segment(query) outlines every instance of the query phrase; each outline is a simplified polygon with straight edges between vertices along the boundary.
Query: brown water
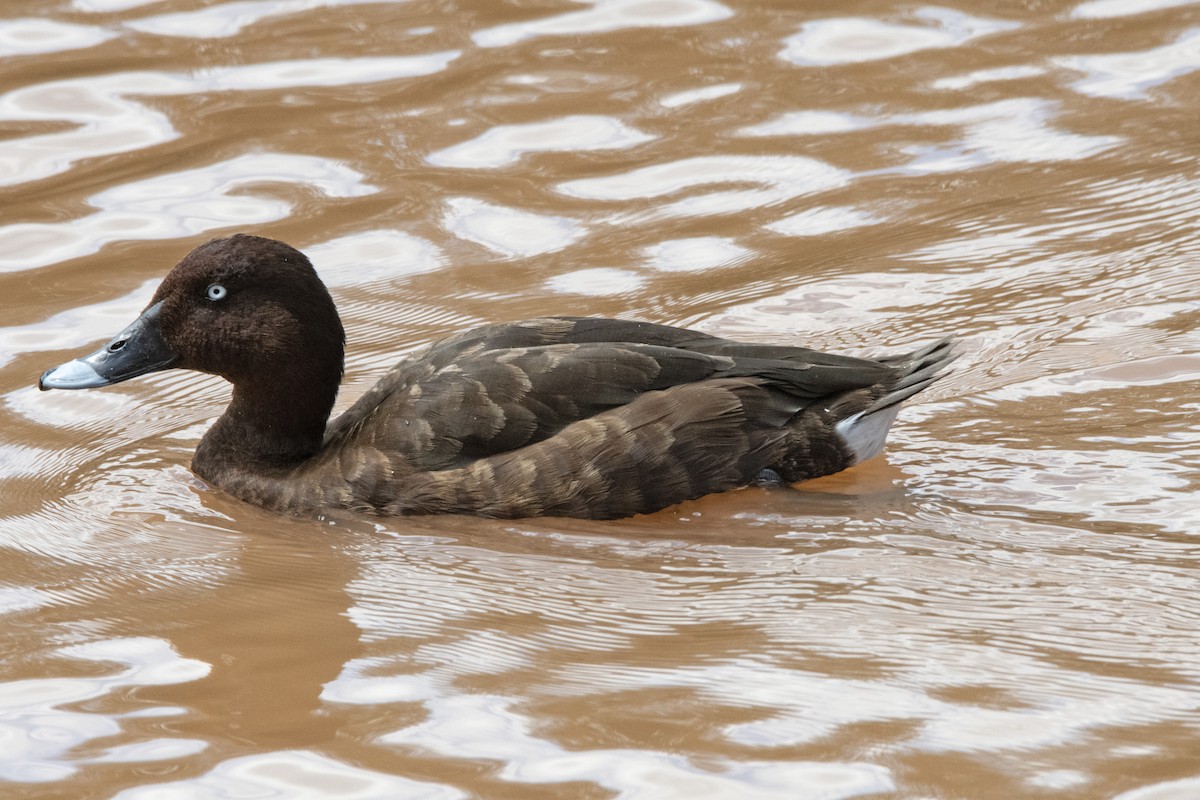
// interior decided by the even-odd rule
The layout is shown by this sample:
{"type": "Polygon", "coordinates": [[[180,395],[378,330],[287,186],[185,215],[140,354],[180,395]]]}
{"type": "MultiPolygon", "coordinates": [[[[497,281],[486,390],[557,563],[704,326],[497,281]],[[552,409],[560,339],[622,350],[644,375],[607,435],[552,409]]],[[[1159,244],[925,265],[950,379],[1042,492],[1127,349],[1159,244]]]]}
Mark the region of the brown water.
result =
{"type": "Polygon", "coordinates": [[[1175,0],[879,2],[648,0],[369,3],[362,0],[6,0],[0,13],[0,303],[0,796],[7,798],[802,798],[1181,800],[1200,797],[1200,333],[1200,4],[1175,0]],[[222,409],[228,388],[214,377],[165,373],[100,391],[37,393],[38,372],[94,347],[136,316],[164,272],[197,242],[237,229],[282,238],[310,252],[340,303],[351,342],[344,407],[402,353],[466,325],[554,313],[634,316],[758,340],[860,352],[904,347],[952,332],[966,343],[957,370],[902,414],[886,457],[795,491],[748,489],[623,522],[278,519],[206,489],[185,468],[200,434],[222,409]]]}

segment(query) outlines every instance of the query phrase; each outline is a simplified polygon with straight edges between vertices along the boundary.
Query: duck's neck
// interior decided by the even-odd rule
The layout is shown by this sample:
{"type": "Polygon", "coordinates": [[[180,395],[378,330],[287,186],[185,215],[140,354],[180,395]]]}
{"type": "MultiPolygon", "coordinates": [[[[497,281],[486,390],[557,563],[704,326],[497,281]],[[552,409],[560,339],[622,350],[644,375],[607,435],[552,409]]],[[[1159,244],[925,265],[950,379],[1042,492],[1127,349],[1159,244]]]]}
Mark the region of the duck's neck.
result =
{"type": "Polygon", "coordinates": [[[202,477],[212,480],[234,468],[239,472],[275,473],[292,469],[311,458],[321,450],[327,421],[337,393],[338,379],[319,385],[305,380],[277,381],[265,386],[257,383],[234,385],[232,400],[224,413],[204,436],[198,446],[192,464],[193,470],[202,477]]]}

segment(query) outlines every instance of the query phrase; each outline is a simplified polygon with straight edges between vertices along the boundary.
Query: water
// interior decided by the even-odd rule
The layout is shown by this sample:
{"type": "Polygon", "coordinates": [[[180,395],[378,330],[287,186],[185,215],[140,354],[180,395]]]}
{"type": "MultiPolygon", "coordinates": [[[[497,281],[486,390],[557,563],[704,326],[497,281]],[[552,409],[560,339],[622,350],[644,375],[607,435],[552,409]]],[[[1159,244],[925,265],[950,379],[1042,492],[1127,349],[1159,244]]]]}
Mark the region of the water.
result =
{"type": "Polygon", "coordinates": [[[27,798],[815,798],[1171,800],[1200,797],[1199,433],[1200,211],[1200,4],[1175,0],[934,4],[663,0],[466,4],[349,1],[13,0],[0,18],[0,286],[4,311],[0,339],[0,796],[27,798]],[[170,372],[90,393],[37,393],[36,375],[114,334],[142,309],[162,275],[195,243],[238,229],[283,239],[309,252],[339,301],[350,340],[343,408],[404,352],[468,325],[554,313],[620,315],[695,326],[717,334],[854,352],[883,352],[953,332],[965,341],[958,369],[904,411],[884,458],[792,491],[748,489],[623,522],[279,519],[209,490],[185,468],[200,434],[222,409],[228,388],[215,378],[170,372]]]}

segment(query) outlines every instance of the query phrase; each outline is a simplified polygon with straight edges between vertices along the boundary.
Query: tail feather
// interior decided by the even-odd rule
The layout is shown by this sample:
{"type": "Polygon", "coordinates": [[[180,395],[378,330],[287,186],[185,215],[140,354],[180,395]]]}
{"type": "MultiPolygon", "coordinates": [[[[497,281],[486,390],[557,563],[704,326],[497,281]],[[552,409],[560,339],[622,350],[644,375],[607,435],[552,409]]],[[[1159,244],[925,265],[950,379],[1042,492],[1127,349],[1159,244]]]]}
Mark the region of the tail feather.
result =
{"type": "Polygon", "coordinates": [[[899,412],[900,404],[944,376],[948,365],[960,355],[955,352],[953,339],[948,337],[932,343],[910,354],[879,359],[900,370],[894,382],[887,386],[882,394],[863,410],[838,422],[834,427],[854,456],[854,463],[861,463],[879,454],[882,450],[891,426],[899,412]]]}

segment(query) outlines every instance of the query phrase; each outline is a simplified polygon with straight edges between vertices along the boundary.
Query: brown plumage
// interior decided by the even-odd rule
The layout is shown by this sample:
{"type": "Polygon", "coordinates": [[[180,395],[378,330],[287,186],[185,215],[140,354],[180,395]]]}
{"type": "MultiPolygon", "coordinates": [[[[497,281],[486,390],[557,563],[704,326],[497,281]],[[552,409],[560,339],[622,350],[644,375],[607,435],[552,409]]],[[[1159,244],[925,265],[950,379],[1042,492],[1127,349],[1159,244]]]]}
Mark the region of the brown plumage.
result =
{"type": "Polygon", "coordinates": [[[871,359],[827,354],[797,347],[740,343],[681,328],[613,319],[554,317],[488,326],[445,339],[403,360],[336,420],[326,426],[342,375],[343,331],[331,298],[304,255],[279,241],[241,235],[202,244],[170,272],[141,318],[98,352],[44,373],[41,388],[89,388],[172,366],[219,374],[234,384],[231,404],[196,448],[194,472],[237,497],[270,509],[306,513],[337,507],[384,514],[463,513],[497,517],[560,516],[611,518],[655,511],[682,501],[752,483],[768,470],[790,483],[836,472],[877,454],[901,402],[936,380],[954,355],[947,339],[905,356],[871,359]]]}

